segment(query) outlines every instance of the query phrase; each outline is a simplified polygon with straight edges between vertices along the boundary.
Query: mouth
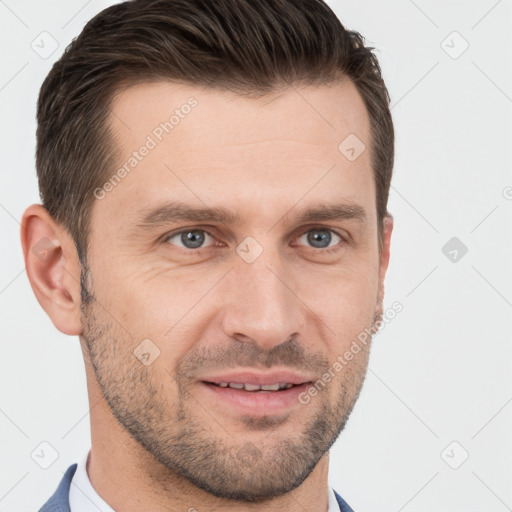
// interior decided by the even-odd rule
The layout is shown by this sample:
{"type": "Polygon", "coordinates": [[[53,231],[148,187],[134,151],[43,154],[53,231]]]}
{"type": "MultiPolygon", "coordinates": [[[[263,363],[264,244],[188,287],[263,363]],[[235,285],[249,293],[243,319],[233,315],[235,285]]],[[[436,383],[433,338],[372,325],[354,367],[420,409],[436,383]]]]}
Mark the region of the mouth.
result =
{"type": "Polygon", "coordinates": [[[262,392],[266,393],[275,392],[280,392],[291,388],[295,386],[299,386],[302,384],[296,384],[284,382],[282,383],[277,383],[262,385],[248,383],[232,382],[227,382],[223,381],[218,383],[214,382],[203,381],[204,383],[209,384],[222,388],[228,388],[242,390],[250,392],[262,392]]]}
{"type": "Polygon", "coordinates": [[[299,395],[305,391],[313,384],[313,380],[296,374],[285,373],[270,375],[260,375],[252,373],[241,373],[236,375],[213,377],[199,381],[201,388],[206,395],[207,400],[205,403],[210,404],[213,410],[222,410],[236,415],[265,416],[288,413],[300,405],[299,395]]]}

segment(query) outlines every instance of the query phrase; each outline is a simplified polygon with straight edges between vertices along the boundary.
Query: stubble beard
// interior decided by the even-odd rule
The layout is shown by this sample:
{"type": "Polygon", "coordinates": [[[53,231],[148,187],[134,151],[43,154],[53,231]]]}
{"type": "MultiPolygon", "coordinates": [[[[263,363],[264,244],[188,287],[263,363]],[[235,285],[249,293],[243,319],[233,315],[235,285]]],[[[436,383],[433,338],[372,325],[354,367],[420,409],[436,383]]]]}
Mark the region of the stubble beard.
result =
{"type": "Polygon", "coordinates": [[[132,338],[123,330],[118,328],[97,302],[92,292],[90,272],[85,268],[82,278],[82,334],[98,384],[113,415],[119,423],[161,466],[156,472],[151,468],[140,468],[148,474],[160,474],[155,484],[172,494],[173,488],[166,489],[166,484],[182,478],[216,497],[244,502],[263,501],[286,494],[300,485],[311,473],[321,458],[329,449],[342,431],[357,400],[366,374],[367,354],[362,353],[359,365],[344,368],[345,376],[339,376],[309,403],[295,409],[296,425],[286,429],[288,437],[284,436],[280,425],[281,421],[275,417],[241,417],[240,421],[251,434],[251,440],[237,439],[229,433],[229,425],[220,425],[208,409],[208,404],[200,404],[190,392],[187,377],[178,370],[175,377],[158,372],[140,363],[126,347],[132,346],[132,338]],[[171,387],[167,385],[169,381],[174,384],[175,396],[173,401],[171,387]],[[219,434],[212,436],[210,428],[212,424],[219,434]],[[313,407],[314,413],[298,415],[313,407]],[[332,385],[337,387],[333,399],[332,385]],[[162,476],[168,473],[168,483],[162,476]],[[254,437],[258,430],[262,435],[254,437]]]}

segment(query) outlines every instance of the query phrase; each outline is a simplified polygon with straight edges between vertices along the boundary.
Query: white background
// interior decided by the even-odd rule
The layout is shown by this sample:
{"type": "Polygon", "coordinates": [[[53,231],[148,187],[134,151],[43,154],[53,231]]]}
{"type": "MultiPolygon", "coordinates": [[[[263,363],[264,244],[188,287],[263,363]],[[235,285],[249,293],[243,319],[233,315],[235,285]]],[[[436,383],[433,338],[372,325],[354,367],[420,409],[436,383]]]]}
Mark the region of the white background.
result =
{"type": "MultiPolygon", "coordinates": [[[[385,308],[398,300],[405,308],[375,338],[367,380],[346,429],[331,450],[330,482],[357,512],[472,511],[499,512],[512,509],[512,354],[510,320],[512,309],[512,1],[371,1],[329,2],[345,26],[364,35],[369,45],[376,47],[391,96],[397,141],[395,169],[388,207],[396,219],[387,281],[385,308]],[[469,250],[454,263],[441,250],[452,237],[457,237],[469,250]]],[[[47,2],[2,0],[0,4],[1,71],[0,82],[1,133],[0,214],[1,229],[0,322],[0,512],[36,511],[54,491],[65,470],[80,458],[91,442],[84,366],[78,340],[57,331],[34,297],[25,272],[19,239],[19,221],[26,206],[39,201],[34,161],[35,141],[35,108],[39,88],[51,66],[87,20],[112,2],[88,1],[47,2]],[[47,469],[41,469],[30,455],[45,440],[58,451],[58,459],[47,469]],[[60,45],[46,60],[40,57],[30,46],[46,30],[60,45]]]]}

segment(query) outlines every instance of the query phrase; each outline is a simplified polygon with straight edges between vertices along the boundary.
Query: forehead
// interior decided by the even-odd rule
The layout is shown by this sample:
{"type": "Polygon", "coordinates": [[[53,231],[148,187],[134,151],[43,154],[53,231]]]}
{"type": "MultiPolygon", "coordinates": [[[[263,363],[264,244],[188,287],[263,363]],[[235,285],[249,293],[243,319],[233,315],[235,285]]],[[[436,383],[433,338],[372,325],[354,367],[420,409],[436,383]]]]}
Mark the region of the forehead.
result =
{"type": "Polygon", "coordinates": [[[349,79],[328,86],[316,87],[292,87],[280,89],[274,93],[256,99],[214,89],[195,87],[191,85],[166,82],[143,83],[132,86],[117,94],[112,102],[111,126],[122,142],[130,147],[139,142],[142,136],[150,134],[162,124],[169,122],[173,125],[172,138],[177,143],[175,149],[193,147],[198,144],[214,147],[226,144],[268,141],[274,139],[288,139],[311,145],[317,144],[323,146],[337,141],[350,131],[363,139],[368,138],[369,122],[364,103],[354,84],[349,79]]]}
{"type": "Polygon", "coordinates": [[[315,87],[290,87],[257,100],[221,91],[168,82],[141,83],[124,90],[113,99],[110,120],[118,154],[117,166],[112,172],[104,199],[92,207],[100,212],[123,212],[123,220],[128,222],[137,212],[167,200],[182,200],[198,206],[222,205],[240,213],[242,220],[250,218],[255,207],[266,207],[275,223],[276,208],[288,209],[299,200],[368,202],[374,199],[373,175],[370,163],[370,125],[364,102],[352,82],[347,80],[329,86],[315,87]],[[347,158],[346,147],[355,145],[356,152],[362,151],[357,159],[347,158]]]}

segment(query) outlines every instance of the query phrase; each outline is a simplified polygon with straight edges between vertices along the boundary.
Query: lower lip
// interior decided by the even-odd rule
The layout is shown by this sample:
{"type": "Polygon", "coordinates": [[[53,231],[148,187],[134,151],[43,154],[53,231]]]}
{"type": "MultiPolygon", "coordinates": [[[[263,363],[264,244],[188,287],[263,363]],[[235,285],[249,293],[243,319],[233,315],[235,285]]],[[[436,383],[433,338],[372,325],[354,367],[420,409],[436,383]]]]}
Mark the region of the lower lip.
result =
{"type": "Polygon", "coordinates": [[[201,386],[212,396],[217,397],[222,403],[227,405],[237,411],[238,413],[256,416],[262,416],[276,414],[286,412],[291,408],[300,404],[299,395],[306,390],[312,383],[306,383],[294,386],[291,388],[280,391],[248,391],[227,387],[221,387],[204,382],[200,382],[201,386]]]}

